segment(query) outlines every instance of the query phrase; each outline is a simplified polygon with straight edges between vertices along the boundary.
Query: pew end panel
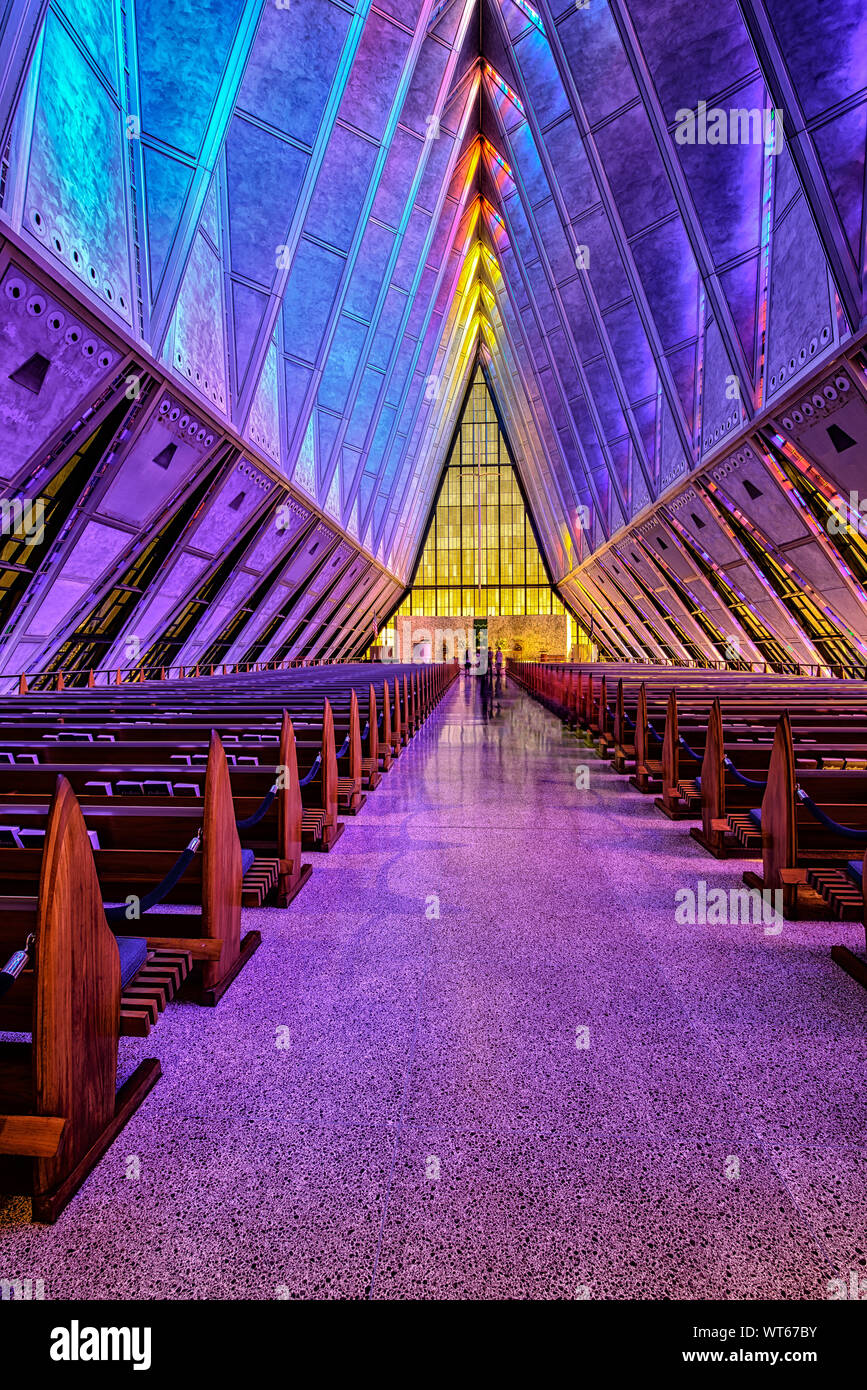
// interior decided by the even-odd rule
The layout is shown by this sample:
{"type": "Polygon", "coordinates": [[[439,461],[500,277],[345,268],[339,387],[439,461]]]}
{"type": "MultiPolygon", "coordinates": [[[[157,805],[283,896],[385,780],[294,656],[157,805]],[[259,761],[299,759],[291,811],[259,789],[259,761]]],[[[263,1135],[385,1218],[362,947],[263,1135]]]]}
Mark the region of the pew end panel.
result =
{"type": "Polygon", "coordinates": [[[710,707],[700,779],[702,827],[693,827],[689,834],[699,845],[715,858],[744,857],[746,847],[737,845],[728,831],[726,814],[724,748],[724,732],[720,700],[715,698],[710,707]]]}
{"type": "Polygon", "coordinates": [[[366,748],[363,748],[362,767],[365,787],[371,791],[378,787],[382,779],[382,775],[379,769],[380,761],[379,730],[379,718],[375,688],[371,683],[368,693],[368,739],[366,748]]]}
{"type": "Polygon", "coordinates": [[[795,787],[794,752],[789,712],[784,711],[777,725],[768,773],[767,785],[761,811],[762,853],[762,887],[771,891],[782,890],[784,915],[789,918],[797,911],[798,881],[791,882],[786,871],[797,868],[796,858],[795,787]]]}
{"type": "MultiPolygon", "coordinates": [[[[652,732],[648,723],[647,693],[646,684],[642,681],[638,694],[635,724],[635,772],[630,778],[630,784],[643,794],[652,794],[660,788],[662,773],[661,757],[651,757],[651,744],[652,732]]],[[[654,737],[654,751],[660,751],[654,737]]]]}
{"type": "Polygon", "coordinates": [[[396,758],[400,756],[405,740],[402,725],[400,689],[398,678],[394,677],[391,727],[392,747],[392,757],[396,758]]]}
{"type": "Polygon", "coordinates": [[[382,772],[389,771],[394,755],[394,746],[391,715],[391,700],[389,683],[387,679],[383,681],[383,722],[382,737],[379,748],[382,772]]]}
{"type": "Polygon", "coordinates": [[[241,940],[242,866],[241,847],[237,829],[227,760],[219,735],[214,731],[211,736],[204,793],[203,840],[203,872],[201,936],[223,940],[223,946],[219,960],[200,963],[183,993],[208,1006],[214,1006],[261,943],[261,933],[252,930],[241,940]]]}
{"type": "Polygon", "coordinates": [[[662,749],[661,768],[662,790],[660,796],[655,799],[655,806],[670,820],[696,820],[695,796],[684,794],[692,791],[692,787],[684,787],[681,783],[681,755],[677,690],[673,687],[668,697],[662,749]]]}
{"type": "Polygon", "coordinates": [[[337,783],[338,803],[341,813],[354,816],[358,814],[366,803],[366,796],[362,791],[363,775],[359,707],[356,691],[353,687],[350,694],[350,708],[348,741],[349,745],[348,756],[349,775],[341,778],[338,774],[337,783]]]}
{"type": "Polygon", "coordinates": [[[808,868],[799,861],[798,832],[796,803],[797,777],[790,713],[787,709],[780,717],[775,734],[768,772],[767,784],[761,810],[762,858],[762,876],[749,871],[743,875],[748,886],[782,894],[783,915],[787,919],[795,919],[804,915],[821,919],[831,915],[828,903],[817,889],[808,882],[808,868]]]}
{"type": "Polygon", "coordinates": [[[296,743],[293,725],[288,711],[284,709],[281,724],[279,761],[282,768],[286,769],[283,786],[278,789],[278,834],[280,863],[280,879],[277,892],[277,905],[286,908],[300,891],[311,875],[312,867],[301,862],[303,809],[298,767],[296,743]]]}
{"type": "MultiPolygon", "coordinates": [[[[833,960],[838,964],[858,983],[867,989],[867,958],[859,956],[845,946],[839,944],[832,947],[831,954],[833,960]]],[[[865,928],[865,944],[867,944],[867,889],[865,889],[865,870],[867,870],[867,852],[866,850],[861,863],[861,919],[865,928]]]]}
{"type": "MultiPolygon", "coordinates": [[[[161,1070],[157,1059],[144,1060],[118,1092],[116,1087],[117,1045],[121,1021],[121,975],[118,945],[105,919],[100,888],[84,820],[70,784],[60,777],[50,806],[36,908],[32,972],[28,984],[32,993],[31,1043],[0,1044],[0,1190],[30,1194],[34,1222],[53,1223],[159,1078],[161,1070]]],[[[7,1028],[7,1000],[13,1004],[18,981],[0,1005],[0,1027],[7,1028]]]]}

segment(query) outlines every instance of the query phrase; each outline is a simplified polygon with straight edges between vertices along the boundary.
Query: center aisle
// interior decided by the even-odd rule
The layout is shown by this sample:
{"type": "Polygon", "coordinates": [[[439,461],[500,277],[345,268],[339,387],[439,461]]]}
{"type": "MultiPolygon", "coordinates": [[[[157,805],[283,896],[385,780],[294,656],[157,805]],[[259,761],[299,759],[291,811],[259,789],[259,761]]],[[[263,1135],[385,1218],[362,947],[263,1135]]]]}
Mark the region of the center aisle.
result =
{"type": "MultiPolygon", "coordinates": [[[[329,855],[315,855],[312,881],[289,910],[245,911],[243,927],[261,929],[263,945],[215,1011],[173,1005],[159,1026],[164,1077],[55,1228],[27,1227],[0,1213],[10,1274],[46,1276],[46,1297],[109,1297],[828,1298],[828,1281],[863,1266],[867,1200],[867,1128],[858,1097],[867,1058],[858,988],[827,959],[828,925],[788,924],[782,940],[755,926],[678,926],[674,913],[677,888],[737,884],[741,866],[711,861],[512,685],[494,721],[483,721],[475,683],[462,676],[329,855]]],[[[125,1069],[147,1053],[147,1043],[128,1041],[122,1051],[125,1069]]]]}

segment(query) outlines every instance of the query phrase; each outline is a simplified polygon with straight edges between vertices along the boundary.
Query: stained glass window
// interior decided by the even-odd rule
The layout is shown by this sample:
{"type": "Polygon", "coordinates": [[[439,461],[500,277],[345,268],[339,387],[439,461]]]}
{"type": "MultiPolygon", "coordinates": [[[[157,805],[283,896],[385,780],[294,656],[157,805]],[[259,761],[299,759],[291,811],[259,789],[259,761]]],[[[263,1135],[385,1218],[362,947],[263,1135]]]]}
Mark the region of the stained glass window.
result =
{"type": "Polygon", "coordinates": [[[397,615],[412,615],[485,617],[530,614],[564,614],[565,608],[549,584],[517,478],[483,374],[478,369],[465,409],[409,595],[397,615]]]}

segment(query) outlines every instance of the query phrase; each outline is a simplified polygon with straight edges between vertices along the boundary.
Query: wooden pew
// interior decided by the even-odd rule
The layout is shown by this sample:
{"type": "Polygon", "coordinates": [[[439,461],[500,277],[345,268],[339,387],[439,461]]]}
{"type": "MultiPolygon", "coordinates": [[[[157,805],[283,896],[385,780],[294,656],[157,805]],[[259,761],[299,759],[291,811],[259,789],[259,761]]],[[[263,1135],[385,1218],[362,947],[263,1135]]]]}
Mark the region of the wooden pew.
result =
{"type": "MultiPolygon", "coordinates": [[[[684,699],[676,688],[668,697],[662,763],[662,792],[655,804],[670,819],[696,819],[701,810],[701,769],[709,736],[718,732],[713,717],[714,693],[690,694],[684,699]]],[[[860,752],[867,758],[867,706],[864,701],[849,701],[844,690],[823,695],[789,690],[783,694],[791,715],[793,734],[800,758],[812,753],[827,764],[842,743],[851,761],[860,752]]],[[[768,694],[735,687],[725,689],[726,717],[719,746],[734,755],[734,745],[749,748],[763,741],[767,743],[768,759],[780,708],[780,693],[768,694]]],[[[760,765],[766,770],[767,760],[760,765]]]]}
{"type": "Polygon", "coordinates": [[[783,914],[789,919],[802,915],[823,915],[823,895],[810,881],[810,874],[833,872],[842,879],[857,843],[861,854],[867,845],[867,773],[797,769],[789,715],[785,711],[780,717],[774,740],[768,772],[767,784],[758,820],[761,836],[762,873],[746,872],[743,881],[750,886],[782,893],[783,914]]]}
{"type": "MultiPolygon", "coordinates": [[[[867,850],[863,857],[854,858],[848,862],[846,876],[856,892],[856,906],[860,906],[860,919],[865,929],[865,941],[867,941],[867,891],[864,886],[867,881],[867,850]],[[857,901],[860,894],[860,905],[857,901]]],[[[850,976],[867,989],[867,960],[857,955],[845,946],[839,944],[832,947],[831,956],[850,976]]],[[[837,905],[832,896],[826,898],[835,909],[837,905]]],[[[845,915],[840,911],[835,911],[835,915],[839,917],[845,915]]]]}
{"type": "Polygon", "coordinates": [[[304,848],[329,853],[343,833],[345,827],[338,820],[338,777],[333,720],[330,702],[326,699],[324,703],[321,738],[317,746],[312,742],[296,742],[300,783],[305,790],[302,829],[304,848]]]}
{"type": "MultiPolygon", "coordinates": [[[[703,848],[717,858],[758,857],[761,850],[761,835],[754,812],[761,806],[765,792],[779,714],[775,711],[766,710],[761,722],[750,716],[749,738],[742,724],[740,738],[735,741],[731,724],[724,724],[720,703],[715,700],[709,716],[701,774],[697,784],[702,825],[689,832],[703,848]]],[[[850,722],[842,718],[825,725],[796,708],[788,712],[796,770],[805,772],[823,767],[839,752],[841,763],[845,757],[867,759],[867,723],[861,715],[850,722]]]]}
{"type": "MultiPolygon", "coordinates": [[[[237,826],[243,848],[252,851],[257,862],[266,861],[276,852],[278,868],[276,905],[284,909],[293,901],[312,873],[311,865],[302,864],[303,814],[302,791],[299,780],[296,743],[292,722],[287,712],[283,710],[276,764],[273,768],[257,769],[273,779],[274,800],[259,820],[246,827],[243,822],[256,816],[263,802],[256,803],[256,795],[245,797],[243,784],[248,778],[237,773],[233,783],[233,798],[237,818],[242,824],[237,826]]],[[[256,886],[258,902],[253,903],[248,895],[247,878],[245,874],[242,901],[244,906],[259,905],[267,895],[262,896],[256,886]]]]}
{"type": "Polygon", "coordinates": [[[378,709],[376,689],[370,684],[368,694],[367,728],[368,736],[366,746],[362,734],[362,773],[365,787],[372,792],[381,783],[382,775],[380,768],[380,745],[379,730],[382,719],[378,709]]]}
{"type": "Polygon", "coordinates": [[[125,1023],[138,1018],[140,1000],[164,1002],[187,973],[190,958],[185,952],[166,952],[161,960],[153,952],[137,967],[145,943],[134,940],[123,944],[128,980],[123,984],[119,942],[108,927],[84,821],[69,783],[59,777],[51,803],[36,898],[0,899],[0,963],[33,932],[29,965],[0,998],[0,1031],[30,1034],[30,1042],[0,1041],[0,1192],[30,1195],[34,1221],[53,1223],[158,1080],[162,1069],[155,1058],[141,1062],[126,1082],[117,1090],[117,1046],[125,1023]]]}
{"type": "MultiPolygon", "coordinates": [[[[383,681],[381,698],[369,681],[369,669],[319,668],[296,687],[281,680],[276,695],[291,695],[291,708],[298,711],[296,753],[303,791],[302,834],[306,848],[330,849],[342,832],[336,812],[356,813],[364,803],[363,784],[371,790],[450,684],[457,667],[425,671],[396,669],[394,720],[388,683],[383,681]],[[333,748],[337,733],[331,712],[330,748],[328,722],[324,715],[308,717],[311,701],[320,703],[323,690],[335,690],[347,728],[339,749],[333,748]],[[363,732],[359,730],[358,671],[364,670],[368,715],[363,732]]],[[[224,726],[219,710],[246,713],[254,700],[260,732],[252,736],[253,747],[239,750],[248,733],[242,733],[237,745],[226,742],[231,757],[238,759],[230,774],[236,798],[250,780],[242,766],[254,751],[263,751],[263,740],[273,737],[275,682],[269,676],[230,682],[205,679],[184,685],[179,699],[178,686],[156,692],[129,685],[64,691],[62,702],[56,694],[24,697],[6,731],[45,740],[71,734],[96,741],[108,737],[115,741],[161,739],[170,747],[185,718],[184,709],[195,710],[194,718],[214,716],[213,725],[224,726]],[[97,722],[112,734],[93,732],[97,722]],[[263,723],[271,725],[271,733],[261,732],[263,723]],[[228,686],[237,687],[241,704],[228,686]],[[119,727],[117,717],[130,722],[119,727]]],[[[297,876],[293,882],[291,860],[305,876],[297,856],[282,853],[280,901],[287,902],[299,886],[297,876]]],[[[167,771],[152,763],[143,792],[158,790],[156,783],[167,771]]],[[[273,829],[271,812],[262,816],[263,833],[273,829]]],[[[127,782],[142,774],[138,765],[129,764],[127,782]]],[[[242,822],[252,812],[248,804],[238,807],[242,822]]],[[[99,763],[112,755],[105,750],[96,756],[99,763]]],[[[0,769],[0,785],[9,783],[4,769],[0,769]]],[[[40,751],[44,763],[54,759],[40,751]]],[[[266,847],[257,840],[257,855],[266,847]]],[[[124,763],[126,754],[112,760],[124,763]]]]}
{"type": "Polygon", "coordinates": [[[765,791],[772,744],[754,745],[737,751],[738,764],[734,764],[726,747],[720,701],[714,699],[709,717],[700,781],[701,826],[690,829],[690,836],[715,858],[755,857],[761,843],[761,833],[754,813],[761,804],[765,791]]]}
{"type": "MultiPolygon", "coordinates": [[[[242,754],[264,758],[259,768],[247,769],[237,762],[230,770],[230,780],[238,805],[238,820],[243,820],[255,810],[249,798],[262,798],[281,767],[290,769],[279,782],[277,819],[267,822],[275,828],[275,845],[263,844],[261,834],[248,842],[260,855],[276,848],[282,881],[281,905],[286,906],[310,875],[301,864],[296,823],[300,813],[305,847],[330,849],[343,830],[337,826],[338,784],[333,725],[322,712],[315,740],[297,741],[286,710],[281,712],[278,725],[258,734],[275,743],[244,743],[223,724],[229,758],[242,754]],[[322,779],[317,754],[330,774],[322,779]],[[299,784],[299,772],[309,779],[302,788],[299,784]],[[270,767],[264,761],[270,749],[270,767]]],[[[208,726],[156,721],[146,725],[115,726],[115,743],[34,742],[24,745],[45,765],[64,766],[82,796],[94,797],[86,782],[104,780],[112,787],[129,780],[198,785],[196,766],[181,767],[178,758],[205,758],[208,746],[204,741],[208,726]],[[90,768],[86,777],[75,773],[73,759],[90,768]]],[[[15,786],[40,786],[38,773],[27,764],[10,767],[0,762],[0,792],[15,786]]],[[[0,740],[0,751],[14,752],[19,746],[15,740],[0,740]]],[[[83,721],[76,721],[69,731],[81,735],[83,721]]],[[[154,794],[147,797],[148,804],[166,801],[154,794]]],[[[358,763],[358,741],[356,736],[354,757],[358,763]]]]}
{"type": "MultiPolygon", "coordinates": [[[[225,754],[219,736],[213,734],[210,746],[202,802],[165,799],[92,797],[81,805],[89,829],[96,830],[101,848],[95,851],[95,862],[106,899],[143,898],[161,884],[177,862],[185,842],[189,850],[198,837],[200,844],[166,901],[199,906],[198,914],[162,910],[140,917],[148,929],[147,942],[156,949],[181,948],[189,951],[196,965],[184,986],[184,996],[204,1005],[215,1005],[261,943],[260,932],[252,931],[240,938],[243,864],[225,754]]],[[[72,763],[61,766],[0,767],[0,824],[39,828],[45,823],[46,805],[53,781],[59,772],[84,798],[93,767],[72,763]]],[[[0,847],[0,881],[23,892],[38,876],[39,850],[0,847]]],[[[279,868],[275,859],[269,871],[276,883],[279,868]]]]}
{"type": "MultiPolygon", "coordinates": [[[[5,723],[5,734],[40,743],[47,738],[65,741],[72,733],[95,741],[110,737],[112,742],[164,740],[172,736],[183,740],[200,735],[201,724],[218,729],[227,745],[250,738],[255,741],[275,737],[284,708],[294,714],[298,739],[306,739],[313,725],[318,738],[322,719],[322,696],[286,693],[283,708],[279,701],[244,702],[245,722],[238,721],[238,703],[224,697],[198,701],[191,706],[196,723],[190,724],[178,711],[149,710],[153,717],[149,724],[131,723],[121,701],[120,717],[126,716],[127,723],[111,718],[111,735],[94,734],[94,720],[77,719],[62,731],[53,721],[5,723]]],[[[345,749],[339,755],[338,797],[341,808],[354,815],[363,806],[362,784],[372,790],[381,782],[379,729],[382,725],[390,742],[389,700],[387,688],[383,687],[383,709],[378,710],[376,689],[370,684],[365,692],[368,712],[362,731],[360,727],[359,702],[354,688],[338,698],[343,702],[334,715],[335,738],[345,749]]],[[[391,752],[387,742],[382,760],[384,771],[390,766],[391,752]]],[[[255,746],[243,750],[249,754],[257,751],[255,746]]]]}

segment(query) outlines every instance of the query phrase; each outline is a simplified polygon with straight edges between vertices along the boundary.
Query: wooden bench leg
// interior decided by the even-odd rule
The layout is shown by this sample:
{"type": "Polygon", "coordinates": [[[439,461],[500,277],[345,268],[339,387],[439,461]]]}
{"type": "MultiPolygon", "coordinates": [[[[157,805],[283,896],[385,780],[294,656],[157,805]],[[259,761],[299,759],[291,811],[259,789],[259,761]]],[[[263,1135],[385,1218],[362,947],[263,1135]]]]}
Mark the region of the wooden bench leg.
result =
{"type": "Polygon", "coordinates": [[[286,881],[282,881],[278,887],[277,902],[278,907],[283,908],[288,907],[309,879],[312,873],[312,865],[302,865],[298,874],[292,882],[290,875],[285,875],[286,881]]]}
{"type": "Polygon", "coordinates": [[[667,802],[664,795],[655,798],[654,807],[669,819],[674,821],[693,820],[700,818],[701,813],[700,808],[695,810],[690,809],[681,802],[674,799],[667,802]]]}
{"type": "Polygon", "coordinates": [[[118,1091],[114,1117],[103,1129],[93,1144],[63,1181],[50,1190],[32,1196],[32,1216],[34,1222],[53,1224],[103,1155],[161,1076],[161,1065],[157,1059],[149,1059],[142,1062],[118,1091]]]}
{"type": "Polygon", "coordinates": [[[191,982],[183,988],[177,998],[207,1007],[212,1007],[217,1004],[241,970],[261,944],[261,934],[257,931],[250,931],[242,938],[238,957],[222,977],[213,986],[207,986],[193,978],[191,982]]]}
{"type": "MultiPolygon", "coordinates": [[[[783,916],[786,920],[797,920],[801,917],[829,919],[830,915],[827,906],[816,892],[805,884],[799,883],[784,883],[782,888],[783,916]]],[[[747,887],[757,889],[761,892],[765,892],[765,883],[761,874],[749,870],[744,872],[742,880],[747,887]]]]}
{"type": "Polygon", "coordinates": [[[314,847],[322,852],[329,852],[333,847],[344,832],[345,827],[342,822],[338,822],[334,825],[324,827],[322,838],[314,847]]]}
{"type": "Polygon", "coordinates": [[[855,980],[867,989],[867,961],[856,955],[843,945],[837,945],[831,948],[831,958],[855,980]]]}

